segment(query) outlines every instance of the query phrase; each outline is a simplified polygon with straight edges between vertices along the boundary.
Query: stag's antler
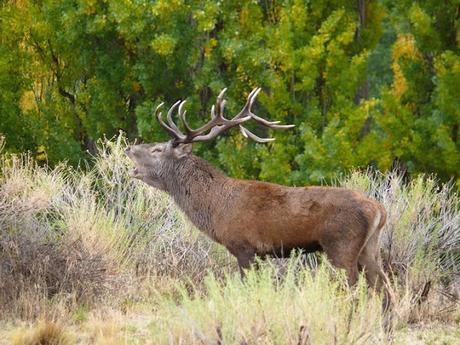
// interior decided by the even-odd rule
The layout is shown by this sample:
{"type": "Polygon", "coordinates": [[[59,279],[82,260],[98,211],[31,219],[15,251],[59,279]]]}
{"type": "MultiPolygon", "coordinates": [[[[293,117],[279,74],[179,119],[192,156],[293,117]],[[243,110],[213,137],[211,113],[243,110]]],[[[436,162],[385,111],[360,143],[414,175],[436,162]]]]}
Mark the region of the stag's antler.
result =
{"type": "Polygon", "coordinates": [[[211,113],[211,120],[200,128],[196,129],[191,129],[186,119],[186,111],[184,107],[186,101],[178,101],[172,105],[167,114],[167,124],[163,121],[160,110],[163,105],[163,102],[155,109],[155,114],[160,124],[168,133],[173,139],[174,144],[199,142],[211,140],[224,131],[235,126],[239,126],[240,130],[244,137],[249,138],[260,143],[264,143],[276,140],[273,138],[261,138],[251,132],[241,124],[253,118],[259,124],[266,127],[276,129],[286,129],[294,127],[296,125],[280,125],[278,121],[270,122],[252,113],[251,108],[256,97],[262,88],[256,88],[251,91],[248,97],[245,105],[239,113],[230,120],[224,117],[224,112],[225,102],[224,95],[227,89],[223,89],[217,97],[216,104],[212,106],[211,113]],[[172,119],[172,115],[177,106],[179,116],[185,128],[185,134],[181,132],[172,119]]]}

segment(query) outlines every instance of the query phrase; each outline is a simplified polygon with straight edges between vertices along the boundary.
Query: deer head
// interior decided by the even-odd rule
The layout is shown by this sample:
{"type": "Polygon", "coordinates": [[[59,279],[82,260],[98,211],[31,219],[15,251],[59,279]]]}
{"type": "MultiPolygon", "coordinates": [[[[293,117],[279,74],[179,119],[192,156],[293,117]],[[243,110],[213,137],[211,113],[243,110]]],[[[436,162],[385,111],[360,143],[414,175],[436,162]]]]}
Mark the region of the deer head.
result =
{"type": "Polygon", "coordinates": [[[251,110],[254,101],[261,89],[256,87],[249,95],[246,103],[240,112],[231,119],[224,118],[225,101],[224,96],[226,89],[223,89],[217,97],[216,104],[211,107],[211,120],[204,125],[197,129],[191,129],[186,119],[185,101],[178,101],[169,108],[167,115],[167,124],[162,118],[161,110],[163,102],[156,108],[155,115],[161,126],[171,137],[170,141],[163,143],[134,145],[127,148],[126,153],[136,166],[131,173],[132,177],[140,179],[148,184],[165,191],[166,187],[165,181],[178,164],[191,155],[193,143],[212,140],[221,133],[233,127],[238,126],[243,136],[259,143],[266,143],[274,140],[274,138],[262,138],[256,135],[242,125],[252,119],[261,126],[276,129],[285,129],[294,127],[294,125],[280,125],[278,121],[270,122],[254,114],[251,110]],[[186,132],[184,134],[173,121],[173,114],[176,110],[186,132]]]}

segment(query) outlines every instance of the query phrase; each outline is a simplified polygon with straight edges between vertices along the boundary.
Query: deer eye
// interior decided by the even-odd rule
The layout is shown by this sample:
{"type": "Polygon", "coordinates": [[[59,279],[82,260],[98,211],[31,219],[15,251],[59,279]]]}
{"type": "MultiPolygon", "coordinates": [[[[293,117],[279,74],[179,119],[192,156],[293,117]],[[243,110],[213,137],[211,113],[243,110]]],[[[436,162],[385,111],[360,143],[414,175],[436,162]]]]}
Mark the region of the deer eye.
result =
{"type": "Polygon", "coordinates": [[[161,152],[162,150],[162,149],[158,147],[155,147],[151,149],[151,153],[161,152]]]}

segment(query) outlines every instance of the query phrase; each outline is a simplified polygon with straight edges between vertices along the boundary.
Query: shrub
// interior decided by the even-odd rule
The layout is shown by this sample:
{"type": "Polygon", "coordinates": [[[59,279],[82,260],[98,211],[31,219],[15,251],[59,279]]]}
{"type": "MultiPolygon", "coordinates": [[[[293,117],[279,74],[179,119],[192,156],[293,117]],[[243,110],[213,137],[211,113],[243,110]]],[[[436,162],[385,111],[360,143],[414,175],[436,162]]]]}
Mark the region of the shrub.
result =
{"type": "Polygon", "coordinates": [[[339,183],[344,186],[360,190],[382,202],[387,211],[387,221],[381,238],[382,248],[382,259],[385,270],[401,283],[413,292],[416,299],[426,298],[431,286],[436,285],[448,294],[459,294],[452,290],[455,286],[454,282],[460,275],[460,197],[451,183],[441,184],[435,178],[421,175],[406,183],[403,180],[402,174],[397,171],[384,174],[368,172],[354,172],[339,183]]]}
{"type": "Polygon", "coordinates": [[[0,312],[14,311],[24,317],[33,317],[41,312],[44,306],[39,301],[45,301],[57,295],[79,303],[90,303],[97,300],[139,276],[152,275],[186,276],[195,281],[202,279],[215,260],[224,262],[229,257],[213,243],[201,236],[191,235],[191,228],[166,195],[130,179],[127,174],[128,168],[123,152],[124,142],[120,136],[116,141],[109,141],[101,145],[99,156],[95,158],[94,165],[90,170],[75,170],[63,164],[53,169],[38,166],[28,155],[14,156],[1,156],[0,164],[0,312]]]}

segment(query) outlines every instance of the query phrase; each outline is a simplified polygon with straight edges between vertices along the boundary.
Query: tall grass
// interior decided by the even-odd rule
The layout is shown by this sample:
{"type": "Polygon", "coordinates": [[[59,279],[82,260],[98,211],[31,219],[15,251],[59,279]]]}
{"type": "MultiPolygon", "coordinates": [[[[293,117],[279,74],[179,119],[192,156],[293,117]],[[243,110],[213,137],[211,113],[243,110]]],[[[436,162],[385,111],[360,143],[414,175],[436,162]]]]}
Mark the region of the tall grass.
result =
{"type": "MultiPolygon", "coordinates": [[[[298,344],[385,343],[380,297],[368,292],[362,280],[355,289],[346,287],[343,274],[330,268],[326,261],[318,268],[310,270],[299,267],[294,257],[281,272],[276,262],[264,264],[259,272],[251,272],[244,283],[238,278],[235,261],[222,247],[207,239],[189,224],[167,195],[128,177],[129,163],[123,152],[126,143],[121,136],[103,143],[91,167],[84,170],[74,169],[64,164],[52,169],[37,165],[27,154],[19,156],[0,154],[0,318],[34,319],[52,313],[53,320],[81,305],[92,307],[107,305],[123,309],[129,304],[152,302],[150,336],[155,343],[212,343],[216,344],[289,343],[298,344]]],[[[418,177],[406,184],[398,172],[383,174],[367,172],[355,172],[338,182],[344,186],[362,191],[382,202],[387,209],[388,219],[382,238],[382,260],[395,292],[392,320],[397,328],[424,319],[452,319],[457,308],[460,267],[460,202],[458,193],[449,184],[441,185],[432,177],[418,177]]]]}
{"type": "Polygon", "coordinates": [[[298,270],[296,258],[291,258],[284,277],[280,279],[274,266],[266,264],[260,272],[250,272],[244,283],[236,273],[221,281],[211,274],[205,281],[205,292],[197,291],[191,294],[183,288],[177,302],[173,299],[163,299],[158,308],[157,317],[152,324],[152,336],[155,344],[181,343],[186,344],[348,344],[382,343],[386,340],[382,324],[381,304],[379,298],[375,296],[369,297],[364,279],[360,280],[356,288],[351,291],[347,286],[345,275],[334,272],[329,265],[323,265],[313,273],[308,270],[298,270]]]}
{"type": "Polygon", "coordinates": [[[441,289],[446,296],[458,297],[459,291],[454,289],[460,277],[460,196],[454,189],[454,185],[449,183],[441,185],[434,177],[419,176],[407,183],[403,182],[402,174],[396,171],[385,174],[368,172],[366,173],[354,172],[342,181],[341,185],[362,191],[382,202],[387,210],[387,221],[381,238],[382,248],[382,259],[385,270],[413,293],[415,300],[426,299],[431,288],[441,289]]]}
{"type": "Polygon", "coordinates": [[[0,165],[0,312],[14,312],[20,315],[33,317],[41,311],[41,298],[45,301],[58,295],[80,303],[89,303],[128,284],[133,279],[143,275],[165,275],[181,277],[185,274],[193,280],[201,280],[206,271],[218,261],[225,267],[228,263],[228,255],[213,243],[194,233],[181,214],[166,195],[129,178],[127,173],[128,165],[122,149],[125,144],[120,136],[116,141],[109,141],[101,145],[100,156],[95,158],[94,167],[87,171],[75,170],[63,164],[53,169],[39,166],[27,155],[17,156],[1,156],[0,165]]]}

